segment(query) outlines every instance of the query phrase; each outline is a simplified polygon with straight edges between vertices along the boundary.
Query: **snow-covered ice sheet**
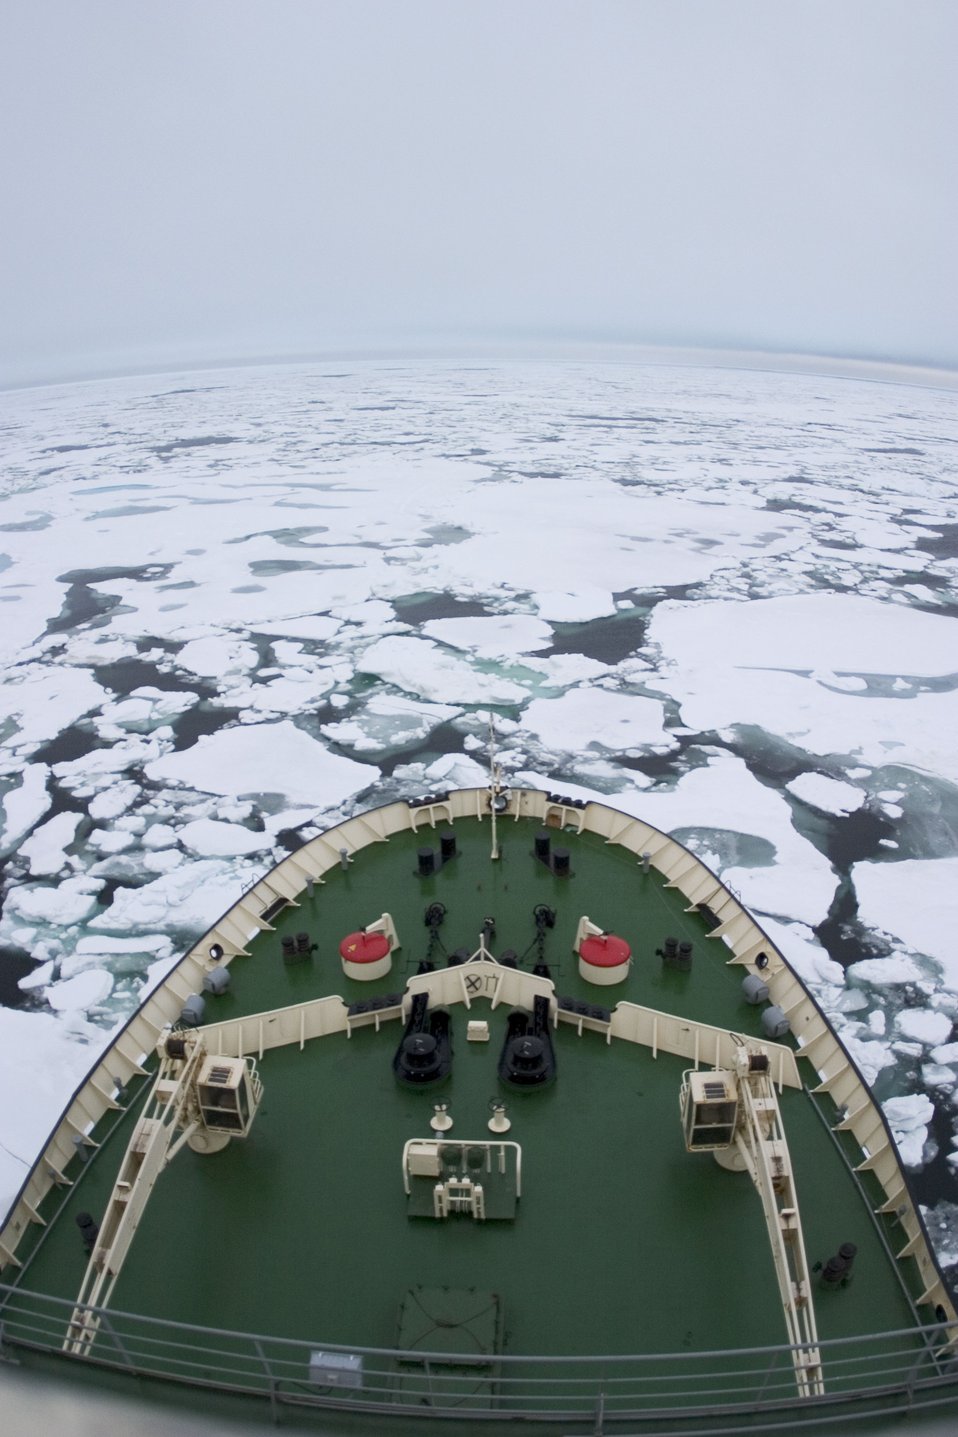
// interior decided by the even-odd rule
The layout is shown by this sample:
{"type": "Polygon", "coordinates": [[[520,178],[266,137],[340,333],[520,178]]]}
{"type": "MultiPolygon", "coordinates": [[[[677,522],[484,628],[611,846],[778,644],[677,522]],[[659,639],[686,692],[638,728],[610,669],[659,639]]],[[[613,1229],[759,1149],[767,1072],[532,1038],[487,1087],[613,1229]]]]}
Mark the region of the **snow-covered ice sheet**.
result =
{"type": "Polygon", "coordinates": [[[812,807],[826,813],[841,815],[853,812],[865,803],[867,795],[863,790],[849,783],[820,774],[804,773],[785,785],[787,791],[812,807]]]}
{"type": "Polygon", "coordinates": [[[276,723],[227,728],[199,739],[191,748],[159,758],[146,765],[145,775],[155,782],[181,784],[201,792],[228,795],[275,795],[290,803],[310,801],[318,807],[333,807],[367,789],[378,777],[378,769],[334,754],[287,719],[276,723]]]}
{"type": "Polygon", "coordinates": [[[853,878],[861,915],[870,927],[905,945],[912,952],[928,956],[941,965],[948,988],[958,992],[958,948],[954,939],[958,931],[958,856],[924,860],[902,860],[895,862],[862,862],[854,865],[853,878]]]}
{"type": "Polygon", "coordinates": [[[848,594],[815,593],[753,601],[667,602],[656,607],[650,636],[679,668],[711,669],[718,661],[736,669],[752,668],[799,671],[833,670],[839,673],[932,676],[958,674],[958,627],[946,616],[848,594]]]}
{"type": "Polygon", "coordinates": [[[556,698],[539,698],[528,704],[523,714],[523,728],[546,749],[558,754],[581,754],[591,748],[634,756],[646,749],[659,750],[673,746],[663,725],[663,706],[658,700],[597,687],[590,689],[573,689],[556,698]]]}

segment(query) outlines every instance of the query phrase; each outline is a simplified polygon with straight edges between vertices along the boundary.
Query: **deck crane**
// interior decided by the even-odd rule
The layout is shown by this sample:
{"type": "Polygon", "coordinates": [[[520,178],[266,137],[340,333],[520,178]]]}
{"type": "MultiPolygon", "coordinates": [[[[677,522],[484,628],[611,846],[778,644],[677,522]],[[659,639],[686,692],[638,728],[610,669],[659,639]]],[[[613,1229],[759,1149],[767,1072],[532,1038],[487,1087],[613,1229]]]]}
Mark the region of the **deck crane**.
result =
{"type": "Polygon", "coordinates": [[[220,1151],[233,1137],[246,1137],[261,1102],[262,1088],[254,1059],[208,1055],[199,1032],[166,1030],[158,1040],[159,1069],[140,1119],[134,1129],[99,1230],[89,1220],[89,1261],[63,1345],[64,1352],[87,1357],[100,1325],[99,1309],[107,1305],[158,1176],[186,1143],[199,1154],[220,1151]]]}
{"type": "Polygon", "coordinates": [[[685,1146],[689,1152],[712,1151],[720,1165],[734,1171],[748,1171],[761,1199],[787,1328],[799,1395],[804,1398],[825,1394],[809,1272],[791,1163],[767,1052],[761,1047],[740,1042],[732,1068],[712,1071],[689,1070],[684,1074],[680,1099],[685,1146]]]}

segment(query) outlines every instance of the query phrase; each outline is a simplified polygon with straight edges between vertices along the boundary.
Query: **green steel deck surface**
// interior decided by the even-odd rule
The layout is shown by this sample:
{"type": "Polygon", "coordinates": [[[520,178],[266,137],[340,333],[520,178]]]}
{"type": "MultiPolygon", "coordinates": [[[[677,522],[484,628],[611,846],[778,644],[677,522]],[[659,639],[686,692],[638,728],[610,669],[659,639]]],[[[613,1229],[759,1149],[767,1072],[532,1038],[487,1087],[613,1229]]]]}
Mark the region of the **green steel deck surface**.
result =
{"type": "MultiPolygon", "coordinates": [[[[398,1086],[390,1065],[403,1028],[395,1021],[265,1053],[259,1067],[266,1096],[250,1137],[211,1157],[183,1150],[160,1178],[111,1301],[113,1308],[199,1324],[333,1344],[395,1346],[403,1297],[411,1287],[493,1290],[499,1298],[506,1355],[675,1352],[785,1343],[786,1333],[760,1201],[747,1175],[726,1173],[710,1156],[685,1153],[677,1105],[684,1060],[560,1025],[554,1036],[559,1076],[546,1091],[518,1093],[500,1088],[495,1068],[509,1010],[481,1001],[451,1006],[454,1055],[451,1076],[441,1088],[420,1092],[398,1086]],[[522,1193],[515,1222],[476,1222],[462,1215],[439,1221],[407,1216],[400,1157],[408,1138],[429,1136],[434,1101],[448,1101],[454,1122],[448,1141],[487,1140],[488,1099],[503,1096],[513,1125],[506,1138],[522,1145],[522,1193]],[[488,1019],[491,1042],[466,1042],[468,1018],[488,1019]]],[[[489,861],[489,825],[457,821],[458,856],[429,881],[415,876],[416,849],[439,839],[430,829],[369,846],[254,942],[250,957],[233,960],[231,992],[207,1002],[208,1022],[337,993],[349,1002],[401,989],[426,951],[425,907],[437,899],[448,908],[441,935],[445,949],[475,948],[484,917],[497,920],[492,952],[528,950],[534,939],[533,905],[547,902],[559,912],[545,950],[557,991],[608,1006],[625,999],[758,1035],[760,1011],[740,999],[741,968],[727,968],[728,950],[655,872],[643,874],[633,855],[590,836],[552,835],[572,853],[573,877],[559,881],[531,855],[536,824],[501,825],[502,860],[489,861]],[[375,920],[386,909],[394,916],[402,946],[390,975],[374,984],[349,983],[342,976],[337,945],[344,935],[375,920]],[[580,982],[571,942],[581,914],[630,941],[635,960],[627,983],[602,989],[580,982]],[[669,933],[695,944],[692,973],[665,971],[654,951],[669,933]],[[280,937],[303,930],[319,945],[310,961],[287,966],[280,956],[280,937]]],[[[858,1244],[854,1280],[844,1291],[815,1293],[821,1339],[908,1327],[914,1317],[859,1191],[808,1094],[786,1090],[781,1099],[810,1263],[828,1258],[844,1240],[858,1244]]],[[[102,1214],[135,1114],[125,1116],[72,1191],[51,1193],[44,1214],[60,1210],[17,1279],[28,1288],[73,1298],[87,1263],[74,1222],[78,1210],[102,1214]]],[[[895,1246],[895,1220],[883,1219],[895,1246]]]]}

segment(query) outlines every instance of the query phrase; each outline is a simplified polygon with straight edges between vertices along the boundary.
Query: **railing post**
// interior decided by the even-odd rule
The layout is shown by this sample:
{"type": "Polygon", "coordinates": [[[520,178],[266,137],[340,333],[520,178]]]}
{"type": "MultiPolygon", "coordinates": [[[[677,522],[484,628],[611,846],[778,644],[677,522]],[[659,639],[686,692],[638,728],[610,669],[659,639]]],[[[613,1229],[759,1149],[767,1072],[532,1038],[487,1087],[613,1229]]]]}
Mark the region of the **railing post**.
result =
{"type": "Polygon", "coordinates": [[[771,1379],[773,1373],[778,1365],[782,1350],[778,1349],[772,1352],[767,1366],[764,1378],[758,1392],[756,1399],[756,1405],[761,1402],[771,1379]]]}
{"type": "Polygon", "coordinates": [[[275,1425],[279,1425],[279,1419],[276,1395],[276,1383],[273,1377],[271,1365],[263,1349],[261,1339],[257,1337],[253,1339],[255,1349],[266,1375],[270,1406],[271,1422],[275,1425]]]}
{"type": "Polygon", "coordinates": [[[105,1311],[100,1310],[99,1315],[100,1328],[105,1331],[115,1344],[129,1370],[135,1373],[138,1369],[126,1349],[121,1336],[114,1328],[105,1311]]]}
{"type": "Polygon", "coordinates": [[[605,1398],[604,1381],[600,1386],[596,1396],[596,1416],[595,1425],[593,1429],[593,1437],[603,1437],[604,1431],[604,1414],[605,1398]]]}
{"type": "Polygon", "coordinates": [[[909,1371],[905,1386],[907,1395],[906,1406],[906,1410],[911,1410],[914,1402],[914,1391],[919,1371],[927,1355],[926,1353],[920,1353],[909,1371]]]}
{"type": "Polygon", "coordinates": [[[0,1319],[0,1362],[13,1366],[20,1366],[19,1362],[12,1353],[7,1351],[5,1323],[0,1319]]]}

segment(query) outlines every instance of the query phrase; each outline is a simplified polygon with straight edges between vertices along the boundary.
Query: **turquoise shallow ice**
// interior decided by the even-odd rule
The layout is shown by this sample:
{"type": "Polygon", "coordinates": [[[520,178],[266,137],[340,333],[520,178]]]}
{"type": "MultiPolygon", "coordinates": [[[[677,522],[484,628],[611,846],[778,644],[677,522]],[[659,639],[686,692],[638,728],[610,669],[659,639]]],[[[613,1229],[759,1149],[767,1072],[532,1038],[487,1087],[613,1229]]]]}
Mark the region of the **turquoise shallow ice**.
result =
{"type": "Polygon", "coordinates": [[[0,1110],[0,1207],[6,1203],[91,1054],[171,961],[274,857],[355,806],[480,777],[488,709],[492,708],[507,771],[531,782],[606,795],[691,843],[742,894],[813,986],[887,1108],[946,1260],[958,1246],[958,1116],[953,1099],[958,1062],[958,759],[958,421],[952,392],[803,375],[619,364],[365,364],[166,374],[3,395],[0,521],[0,812],[4,886],[0,936],[0,1084],[18,1097],[0,1110]]]}

